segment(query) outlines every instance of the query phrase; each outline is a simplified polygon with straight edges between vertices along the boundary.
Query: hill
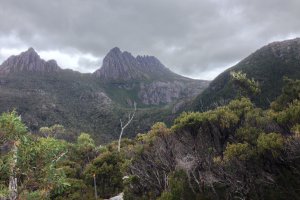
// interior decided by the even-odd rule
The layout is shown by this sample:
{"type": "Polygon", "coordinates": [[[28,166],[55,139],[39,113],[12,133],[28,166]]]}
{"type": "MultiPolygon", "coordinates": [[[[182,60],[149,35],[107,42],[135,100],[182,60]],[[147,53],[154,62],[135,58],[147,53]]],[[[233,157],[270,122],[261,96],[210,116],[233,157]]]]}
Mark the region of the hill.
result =
{"type": "Polygon", "coordinates": [[[283,84],[283,77],[286,76],[293,79],[300,78],[300,38],[278,42],[274,42],[267,45],[256,51],[236,65],[228,69],[222,73],[213,80],[205,91],[196,97],[192,104],[192,110],[206,110],[225,103],[232,99],[237,95],[230,80],[230,71],[241,71],[247,74],[248,78],[253,78],[260,83],[261,90],[261,94],[255,97],[254,101],[256,105],[265,108],[280,94],[283,84]]]}

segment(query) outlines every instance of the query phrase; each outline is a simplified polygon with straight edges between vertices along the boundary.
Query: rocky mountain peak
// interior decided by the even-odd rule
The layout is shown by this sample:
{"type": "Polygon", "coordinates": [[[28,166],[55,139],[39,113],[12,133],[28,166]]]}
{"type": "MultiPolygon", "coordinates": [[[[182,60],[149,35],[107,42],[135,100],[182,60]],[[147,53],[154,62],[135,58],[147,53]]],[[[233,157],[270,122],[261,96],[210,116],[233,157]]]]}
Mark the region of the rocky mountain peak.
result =
{"type": "Polygon", "coordinates": [[[134,57],[131,53],[126,51],[122,52],[118,47],[112,48],[103,60],[103,63],[101,68],[94,72],[95,75],[103,80],[108,81],[125,81],[147,79],[151,79],[163,76],[172,76],[176,75],[163,65],[156,57],[152,56],[140,56],[134,57]]]}
{"type": "Polygon", "coordinates": [[[122,53],[119,47],[115,47],[111,49],[108,54],[110,53],[113,54],[121,54],[122,53]]]}
{"type": "Polygon", "coordinates": [[[29,47],[27,51],[24,53],[28,52],[26,53],[33,53],[37,54],[33,47],[29,47]]]}
{"type": "Polygon", "coordinates": [[[139,63],[140,66],[144,71],[154,73],[154,72],[165,73],[172,73],[169,69],[164,66],[157,58],[153,56],[149,56],[145,55],[146,56],[137,56],[136,59],[139,63]]]}
{"type": "Polygon", "coordinates": [[[6,74],[16,72],[28,71],[31,72],[56,72],[62,69],[57,65],[56,60],[52,60],[46,61],[40,58],[40,57],[35,50],[31,47],[26,51],[16,56],[11,56],[5,61],[0,65],[0,74],[6,74]]]}

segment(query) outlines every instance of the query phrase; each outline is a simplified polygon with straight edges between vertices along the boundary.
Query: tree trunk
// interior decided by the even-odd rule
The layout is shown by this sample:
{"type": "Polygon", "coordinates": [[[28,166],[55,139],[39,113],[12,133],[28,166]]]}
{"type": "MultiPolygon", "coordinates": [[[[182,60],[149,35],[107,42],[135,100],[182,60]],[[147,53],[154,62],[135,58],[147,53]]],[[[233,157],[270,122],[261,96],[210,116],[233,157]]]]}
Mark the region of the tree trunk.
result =
{"type": "Polygon", "coordinates": [[[18,148],[16,142],[14,142],[12,151],[13,155],[13,156],[10,168],[9,188],[9,200],[17,200],[18,194],[17,188],[17,184],[16,169],[15,169],[17,164],[17,160],[18,148]]]}

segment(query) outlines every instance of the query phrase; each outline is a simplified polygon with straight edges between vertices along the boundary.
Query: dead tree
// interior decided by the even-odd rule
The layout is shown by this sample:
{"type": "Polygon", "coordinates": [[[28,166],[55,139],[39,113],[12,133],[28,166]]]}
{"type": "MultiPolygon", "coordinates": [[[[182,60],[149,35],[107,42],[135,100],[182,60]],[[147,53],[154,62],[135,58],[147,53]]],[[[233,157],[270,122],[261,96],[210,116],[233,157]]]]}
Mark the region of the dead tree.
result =
{"type": "Polygon", "coordinates": [[[9,187],[9,200],[16,200],[18,197],[17,185],[16,168],[17,163],[18,159],[18,155],[17,157],[18,151],[18,141],[15,141],[13,144],[13,150],[12,148],[13,156],[10,166],[10,170],[9,187]]]}
{"type": "Polygon", "coordinates": [[[136,104],[134,101],[134,110],[133,112],[128,114],[128,120],[126,124],[124,126],[121,118],[120,121],[121,130],[118,143],[118,152],[120,152],[121,144],[121,139],[125,128],[130,124],[133,119],[135,115],[136,109],[136,104]]]}

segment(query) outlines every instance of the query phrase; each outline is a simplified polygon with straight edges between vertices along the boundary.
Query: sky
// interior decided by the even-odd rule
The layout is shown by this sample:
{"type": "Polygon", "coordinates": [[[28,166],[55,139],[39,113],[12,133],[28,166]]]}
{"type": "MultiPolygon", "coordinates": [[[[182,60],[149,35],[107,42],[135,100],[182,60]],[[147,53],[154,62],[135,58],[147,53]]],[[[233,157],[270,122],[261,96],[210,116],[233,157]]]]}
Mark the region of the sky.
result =
{"type": "Polygon", "coordinates": [[[18,54],[32,46],[44,59],[55,59],[62,68],[70,68],[83,72],[92,72],[101,67],[102,61],[107,52],[114,47],[131,52],[134,56],[139,55],[154,55],[166,66],[175,72],[193,78],[211,80],[228,67],[232,66],[259,48],[271,42],[300,37],[300,0],[186,0],[25,0],[0,0],[0,62],[4,61],[8,56],[18,54]]]}

